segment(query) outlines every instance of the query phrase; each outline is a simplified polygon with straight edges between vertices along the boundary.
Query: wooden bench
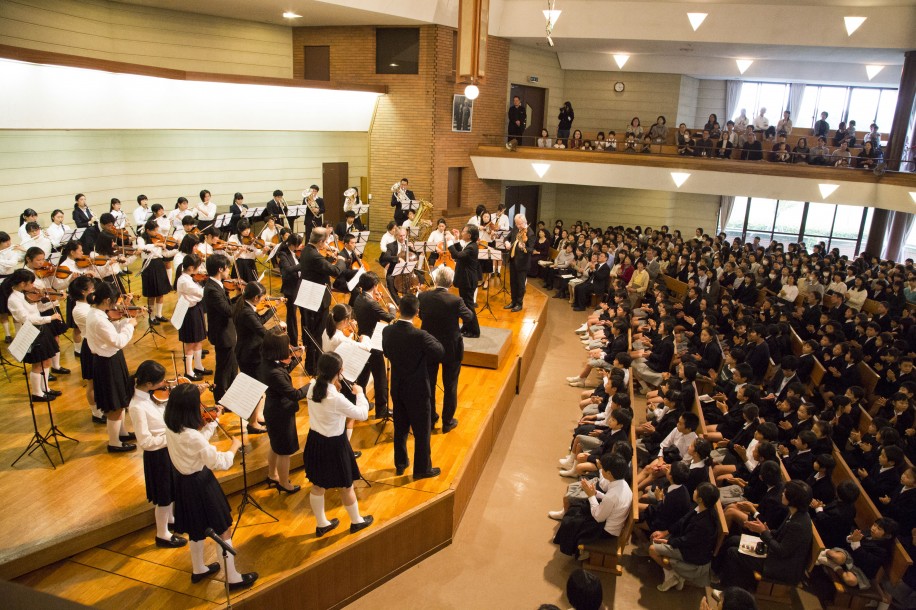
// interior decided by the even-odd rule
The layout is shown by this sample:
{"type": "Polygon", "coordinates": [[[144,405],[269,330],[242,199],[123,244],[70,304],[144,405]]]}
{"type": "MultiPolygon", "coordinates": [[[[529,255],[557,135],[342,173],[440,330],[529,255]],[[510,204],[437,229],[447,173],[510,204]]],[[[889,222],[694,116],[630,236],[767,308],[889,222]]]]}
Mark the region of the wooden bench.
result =
{"type": "Polygon", "coordinates": [[[862,386],[866,394],[865,400],[866,404],[870,404],[873,402],[875,389],[880,378],[873,368],[868,363],[860,361],[857,365],[857,369],[860,376],[862,386]]]}
{"type": "Polygon", "coordinates": [[[659,277],[661,277],[663,282],[670,293],[675,297],[679,299],[683,299],[687,292],[688,287],[686,283],[665,274],[660,274],[659,277]]]}

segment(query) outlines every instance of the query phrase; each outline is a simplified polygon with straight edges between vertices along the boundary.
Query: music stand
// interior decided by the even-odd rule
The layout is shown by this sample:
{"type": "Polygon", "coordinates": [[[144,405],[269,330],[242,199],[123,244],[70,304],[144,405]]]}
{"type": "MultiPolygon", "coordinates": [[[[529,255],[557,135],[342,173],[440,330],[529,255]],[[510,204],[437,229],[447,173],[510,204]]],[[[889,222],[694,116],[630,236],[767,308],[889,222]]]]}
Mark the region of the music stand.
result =
{"type": "MultiPolygon", "coordinates": [[[[497,257],[501,258],[501,252],[493,248],[478,249],[478,260],[493,260],[497,257]]],[[[481,307],[480,312],[489,311],[494,320],[498,320],[498,318],[495,314],[490,304],[490,283],[488,282],[485,291],[485,302],[481,307]]]]}
{"type": "Polygon", "coordinates": [[[501,287],[495,296],[503,295],[511,296],[506,286],[505,276],[508,272],[508,266],[509,262],[507,258],[504,260],[504,256],[507,252],[505,240],[509,233],[507,230],[497,230],[492,233],[494,240],[494,248],[500,251],[500,273],[496,275],[500,282],[501,287]]]}
{"type": "Polygon", "coordinates": [[[213,224],[214,227],[221,230],[221,235],[229,233],[229,226],[231,223],[232,213],[223,213],[225,214],[220,214],[215,217],[213,224]]]}
{"type": "Polygon", "coordinates": [[[148,311],[147,319],[148,321],[148,327],[146,331],[137,339],[133,342],[134,346],[147,336],[151,336],[154,343],[154,345],[158,350],[158,344],[155,337],[165,339],[164,335],[161,334],[151,322],[152,320],[152,312],[148,311]]]}
{"type": "Polygon", "coordinates": [[[232,533],[233,537],[239,525],[245,508],[249,504],[255,509],[263,513],[275,522],[280,520],[264,509],[251,495],[248,490],[246,457],[247,451],[244,444],[245,424],[243,416],[239,415],[240,421],[240,428],[242,437],[241,460],[243,479],[243,483],[242,498],[238,508],[238,515],[232,533]]]}

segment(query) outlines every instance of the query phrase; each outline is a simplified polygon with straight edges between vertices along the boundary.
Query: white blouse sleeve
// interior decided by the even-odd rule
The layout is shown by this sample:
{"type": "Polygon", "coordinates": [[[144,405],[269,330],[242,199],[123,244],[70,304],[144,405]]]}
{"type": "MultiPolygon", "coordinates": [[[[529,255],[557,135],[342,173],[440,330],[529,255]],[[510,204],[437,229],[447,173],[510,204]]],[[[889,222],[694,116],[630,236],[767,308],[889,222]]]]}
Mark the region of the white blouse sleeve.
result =
{"type": "Polygon", "coordinates": [[[138,405],[136,405],[132,403],[129,407],[130,418],[134,425],[134,429],[137,439],[137,443],[142,450],[147,451],[155,451],[166,447],[166,437],[164,434],[158,435],[151,434],[147,417],[147,413],[138,405]]]}
{"type": "Polygon", "coordinates": [[[369,405],[364,392],[356,396],[356,404],[351,403],[343,394],[338,393],[335,398],[335,409],[346,417],[360,421],[364,421],[368,419],[369,405]]]}
{"type": "Polygon", "coordinates": [[[52,321],[51,317],[41,315],[37,308],[30,308],[24,297],[21,293],[13,293],[8,300],[8,307],[15,320],[21,324],[25,321],[27,321],[36,326],[46,324],[52,321]]]}
{"type": "Polygon", "coordinates": [[[190,437],[190,450],[199,457],[200,461],[211,470],[228,470],[232,466],[234,458],[234,453],[227,451],[221,452],[217,450],[215,446],[209,443],[209,439],[216,427],[215,422],[211,422],[202,429],[200,435],[194,435],[190,437]]]}

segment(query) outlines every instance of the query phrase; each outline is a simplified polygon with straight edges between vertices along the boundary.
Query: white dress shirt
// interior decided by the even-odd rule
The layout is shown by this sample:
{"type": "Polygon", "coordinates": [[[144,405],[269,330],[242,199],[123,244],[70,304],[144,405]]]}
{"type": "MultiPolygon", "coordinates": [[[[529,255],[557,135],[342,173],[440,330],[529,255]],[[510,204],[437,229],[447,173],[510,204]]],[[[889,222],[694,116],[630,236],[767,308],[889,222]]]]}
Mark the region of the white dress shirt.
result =
{"type": "Polygon", "coordinates": [[[597,495],[589,497],[590,511],[593,518],[598,522],[605,522],[604,530],[614,536],[619,536],[631,510],[632,500],[632,490],[625,479],[609,481],[602,478],[598,484],[598,488],[604,487],[602,500],[599,504],[597,495]]]}
{"type": "Polygon", "coordinates": [[[80,332],[85,334],[88,315],[92,308],[93,307],[84,301],[77,301],[72,311],[73,320],[80,332]]]}
{"type": "Polygon", "coordinates": [[[27,321],[36,326],[49,323],[53,320],[50,317],[42,316],[37,305],[27,301],[24,294],[13,289],[8,300],[8,308],[14,319],[20,326],[27,321]]]}
{"type": "Polygon", "coordinates": [[[126,216],[124,212],[119,210],[111,210],[110,214],[111,213],[115,220],[114,225],[115,228],[122,229],[126,227],[126,216]]]}
{"type": "Polygon", "coordinates": [[[389,232],[385,232],[382,236],[380,240],[380,251],[385,252],[389,244],[397,239],[389,232]]]}
{"type": "Polygon", "coordinates": [[[130,343],[133,336],[134,326],[130,324],[130,319],[126,317],[113,323],[104,311],[93,307],[87,315],[85,338],[92,353],[101,357],[110,358],[130,343]]]}
{"type": "Polygon", "coordinates": [[[59,248],[61,245],[61,240],[64,234],[70,231],[70,229],[65,223],[57,224],[52,222],[47,229],[46,232],[51,244],[55,248],[59,248]]]}
{"type": "Polygon", "coordinates": [[[326,438],[333,438],[344,434],[347,418],[364,421],[368,418],[369,405],[364,393],[357,394],[355,406],[332,385],[328,385],[326,398],[319,402],[312,400],[315,381],[309,383],[307,395],[310,428],[326,438]]]}
{"type": "Polygon", "coordinates": [[[137,230],[141,230],[145,224],[152,216],[152,211],[148,207],[138,206],[133,212],[134,224],[137,230]]]}
{"type": "Polygon", "coordinates": [[[22,259],[19,252],[10,247],[0,251],[0,276],[4,277],[10,275],[15,269],[20,267],[22,259]]]}
{"type": "Polygon", "coordinates": [[[174,468],[184,475],[191,475],[201,471],[205,466],[211,470],[227,470],[233,465],[234,453],[230,451],[219,452],[209,441],[217,426],[215,421],[207,424],[200,430],[185,428],[178,434],[166,427],[165,436],[170,458],[174,468]]]}
{"type": "Polygon", "coordinates": [[[661,443],[658,456],[661,457],[664,449],[670,446],[678,447],[682,459],[687,457],[690,444],[698,437],[694,431],[683,434],[675,427],[661,443]]]}
{"type": "Polygon", "coordinates": [[[211,201],[207,203],[201,202],[197,203],[196,206],[197,218],[202,221],[212,221],[215,217],[217,209],[217,205],[211,201]]]}
{"type": "Polygon", "coordinates": [[[178,295],[184,298],[188,301],[189,305],[193,307],[202,300],[204,292],[203,287],[193,280],[189,274],[184,273],[177,279],[177,291],[178,295]]]}
{"type": "Polygon", "coordinates": [[[129,412],[139,447],[145,451],[155,451],[166,447],[166,426],[164,420],[165,405],[159,405],[153,401],[148,392],[136,389],[129,405],[129,412]]]}
{"type": "Polygon", "coordinates": [[[350,342],[356,345],[366,351],[370,351],[369,339],[366,335],[361,336],[361,341],[356,341],[351,337],[346,336],[342,330],[337,329],[333,336],[329,337],[326,331],[322,331],[322,352],[334,352],[338,346],[345,342],[350,342]]]}

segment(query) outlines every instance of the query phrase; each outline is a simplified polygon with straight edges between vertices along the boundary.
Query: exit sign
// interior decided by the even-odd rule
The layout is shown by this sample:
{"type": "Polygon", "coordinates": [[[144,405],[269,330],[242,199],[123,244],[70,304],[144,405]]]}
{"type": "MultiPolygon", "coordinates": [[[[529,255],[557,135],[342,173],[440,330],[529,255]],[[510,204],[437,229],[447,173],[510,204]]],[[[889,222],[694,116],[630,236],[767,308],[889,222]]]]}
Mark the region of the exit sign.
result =
{"type": "Polygon", "coordinates": [[[535,83],[539,82],[539,78],[536,76],[529,76],[528,78],[528,82],[535,83]]]}

